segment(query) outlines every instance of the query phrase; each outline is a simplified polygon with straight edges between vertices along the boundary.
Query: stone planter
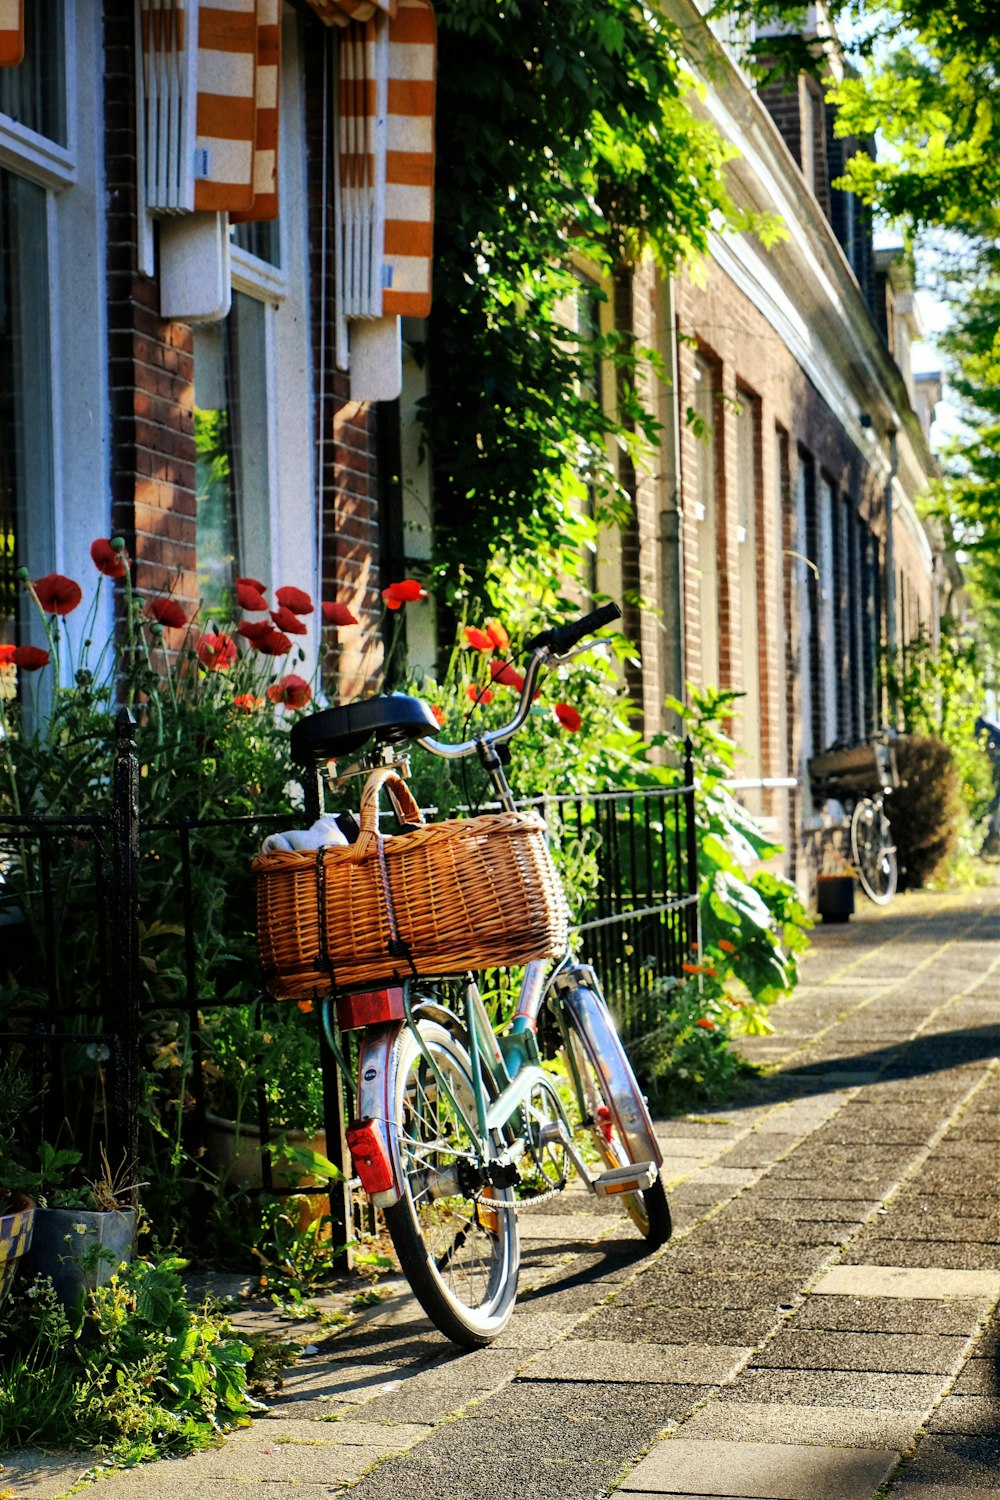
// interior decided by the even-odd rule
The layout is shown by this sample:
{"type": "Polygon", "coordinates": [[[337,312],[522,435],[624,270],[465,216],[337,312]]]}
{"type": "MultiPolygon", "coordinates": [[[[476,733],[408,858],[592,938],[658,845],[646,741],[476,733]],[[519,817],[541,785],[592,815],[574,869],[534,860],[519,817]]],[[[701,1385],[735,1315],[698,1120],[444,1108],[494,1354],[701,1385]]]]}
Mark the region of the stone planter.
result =
{"type": "Polygon", "coordinates": [[[33,1200],[21,1194],[11,1194],[12,1206],[9,1211],[0,1215],[0,1303],[6,1298],[21,1260],[29,1251],[32,1243],[35,1219],[37,1211],[33,1200]]]}
{"type": "Polygon", "coordinates": [[[835,875],[821,875],[817,877],[817,910],[824,922],[841,923],[848,921],[855,909],[855,884],[853,874],[837,874],[835,875]]]}
{"type": "MultiPolygon", "coordinates": [[[[260,1133],[256,1126],[226,1118],[206,1110],[205,1123],[205,1162],[230,1186],[259,1191],[263,1185],[263,1176],[260,1133]]],[[[322,1186],[324,1179],[320,1176],[301,1172],[292,1164],[275,1159],[272,1152],[272,1184],[275,1189],[283,1191],[322,1186]]],[[[281,1137],[290,1144],[326,1156],[326,1136],[322,1132],[312,1136],[300,1131],[281,1129],[281,1137]]],[[[311,1194],[304,1198],[298,1215],[303,1226],[329,1211],[325,1194],[311,1194]]],[[[272,1142],[280,1132],[276,1129],[271,1136],[272,1142]]]]}
{"type": "Polygon", "coordinates": [[[136,1210],[92,1211],[73,1209],[38,1209],[36,1215],[35,1228],[28,1268],[35,1274],[51,1277],[57,1294],[65,1306],[71,1306],[86,1293],[107,1282],[121,1263],[131,1261],[137,1216],[136,1210]]]}

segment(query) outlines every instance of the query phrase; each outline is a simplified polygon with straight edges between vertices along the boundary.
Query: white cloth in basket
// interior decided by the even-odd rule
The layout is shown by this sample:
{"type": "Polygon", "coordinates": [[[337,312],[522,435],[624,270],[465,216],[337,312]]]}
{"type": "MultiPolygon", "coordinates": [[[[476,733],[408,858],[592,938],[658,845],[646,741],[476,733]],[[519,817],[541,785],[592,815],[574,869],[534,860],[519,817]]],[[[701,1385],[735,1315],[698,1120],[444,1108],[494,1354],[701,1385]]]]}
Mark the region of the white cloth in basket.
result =
{"type": "Polygon", "coordinates": [[[268,835],[264,840],[261,847],[262,853],[308,850],[334,845],[347,846],[348,840],[338,826],[333,816],[326,816],[318,819],[308,829],[296,830],[268,835]]]}

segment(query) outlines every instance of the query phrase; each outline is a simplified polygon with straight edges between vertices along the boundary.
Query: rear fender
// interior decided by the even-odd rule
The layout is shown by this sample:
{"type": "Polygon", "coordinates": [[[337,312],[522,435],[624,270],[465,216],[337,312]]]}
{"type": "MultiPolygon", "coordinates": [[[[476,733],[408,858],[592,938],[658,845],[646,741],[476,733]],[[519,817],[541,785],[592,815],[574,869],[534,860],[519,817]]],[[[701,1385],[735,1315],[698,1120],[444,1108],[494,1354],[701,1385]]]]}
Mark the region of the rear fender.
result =
{"type": "Polygon", "coordinates": [[[405,1022],[392,1022],[367,1028],[363,1035],[358,1057],[356,1114],[358,1122],[368,1122],[381,1144],[385,1158],[391,1170],[392,1187],[371,1195],[372,1202],[381,1209],[394,1205],[402,1196],[398,1131],[393,1116],[394,1055],[397,1042],[405,1022]]]}

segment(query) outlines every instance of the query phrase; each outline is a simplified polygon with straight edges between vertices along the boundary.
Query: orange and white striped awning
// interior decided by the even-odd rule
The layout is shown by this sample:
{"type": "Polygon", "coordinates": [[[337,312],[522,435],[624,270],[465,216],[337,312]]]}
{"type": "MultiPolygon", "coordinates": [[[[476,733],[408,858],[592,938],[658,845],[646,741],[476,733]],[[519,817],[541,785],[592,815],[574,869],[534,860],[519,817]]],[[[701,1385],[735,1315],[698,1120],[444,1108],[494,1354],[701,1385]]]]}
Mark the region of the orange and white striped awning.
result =
{"type": "Polygon", "coordinates": [[[278,71],[280,64],[280,0],[140,0],[146,207],[157,213],[226,212],[244,219],[274,217],[277,208],[278,71]]]}
{"type": "Polygon", "coordinates": [[[348,24],[340,41],[338,74],[336,243],[338,300],[344,318],[377,319],[393,316],[427,316],[431,303],[434,149],[433,141],[436,58],[436,28],[430,0],[396,0],[395,15],[380,13],[348,24]]]}
{"type": "Polygon", "coordinates": [[[24,19],[23,0],[0,0],[0,66],[17,66],[24,60],[24,19]]]}

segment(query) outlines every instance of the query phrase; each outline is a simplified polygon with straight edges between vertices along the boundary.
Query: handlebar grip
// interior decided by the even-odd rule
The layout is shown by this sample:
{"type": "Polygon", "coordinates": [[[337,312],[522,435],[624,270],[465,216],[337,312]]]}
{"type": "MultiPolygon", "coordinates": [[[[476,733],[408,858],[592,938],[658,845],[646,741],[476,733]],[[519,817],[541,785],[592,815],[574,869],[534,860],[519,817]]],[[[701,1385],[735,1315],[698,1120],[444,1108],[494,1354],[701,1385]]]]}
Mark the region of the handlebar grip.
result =
{"type": "Polygon", "coordinates": [[[530,639],[524,647],[530,653],[544,647],[550,648],[555,655],[562,655],[571,650],[577,643],[603,626],[621,618],[621,611],[618,605],[612,601],[576,621],[549,628],[530,639]]]}

